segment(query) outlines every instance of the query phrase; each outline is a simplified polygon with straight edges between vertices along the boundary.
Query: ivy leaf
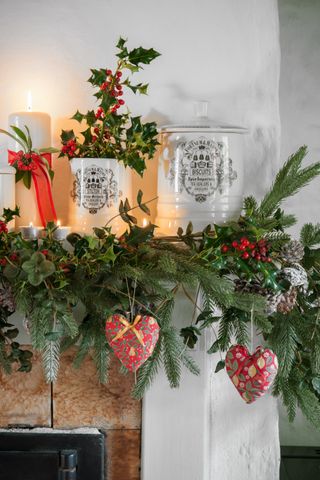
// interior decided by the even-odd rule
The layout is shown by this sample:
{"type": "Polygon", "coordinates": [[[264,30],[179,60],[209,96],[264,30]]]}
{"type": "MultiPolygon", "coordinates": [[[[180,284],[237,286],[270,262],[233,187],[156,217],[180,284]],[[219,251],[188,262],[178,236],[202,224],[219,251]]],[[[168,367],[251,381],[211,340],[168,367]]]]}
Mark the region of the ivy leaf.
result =
{"type": "Polygon", "coordinates": [[[215,373],[217,373],[225,368],[225,362],[224,360],[220,360],[217,364],[215,371],[215,373]]]}
{"type": "Polygon", "coordinates": [[[315,391],[319,394],[320,394],[320,378],[318,377],[314,377],[312,380],[312,385],[315,391]]]}
{"type": "Polygon", "coordinates": [[[184,343],[190,348],[193,349],[198,341],[198,337],[201,336],[201,331],[196,327],[192,325],[191,326],[185,327],[180,330],[180,335],[183,339],[184,343]]]}

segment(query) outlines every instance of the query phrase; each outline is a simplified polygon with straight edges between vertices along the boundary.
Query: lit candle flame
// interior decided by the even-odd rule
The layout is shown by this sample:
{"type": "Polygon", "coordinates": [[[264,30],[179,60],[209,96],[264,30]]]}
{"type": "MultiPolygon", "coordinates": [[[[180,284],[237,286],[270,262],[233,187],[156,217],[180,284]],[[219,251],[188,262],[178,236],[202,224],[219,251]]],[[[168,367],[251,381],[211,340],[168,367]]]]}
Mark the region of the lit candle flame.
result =
{"type": "Polygon", "coordinates": [[[31,91],[28,91],[27,96],[27,111],[31,112],[32,110],[32,95],[31,91]]]}
{"type": "Polygon", "coordinates": [[[60,227],[61,225],[61,221],[59,220],[57,220],[57,227],[60,227]]]}
{"type": "Polygon", "coordinates": [[[33,223],[31,221],[29,224],[30,229],[31,228],[33,227],[33,223]]]}
{"type": "Polygon", "coordinates": [[[146,227],[149,223],[148,219],[147,218],[143,218],[142,225],[144,227],[146,227]]]}

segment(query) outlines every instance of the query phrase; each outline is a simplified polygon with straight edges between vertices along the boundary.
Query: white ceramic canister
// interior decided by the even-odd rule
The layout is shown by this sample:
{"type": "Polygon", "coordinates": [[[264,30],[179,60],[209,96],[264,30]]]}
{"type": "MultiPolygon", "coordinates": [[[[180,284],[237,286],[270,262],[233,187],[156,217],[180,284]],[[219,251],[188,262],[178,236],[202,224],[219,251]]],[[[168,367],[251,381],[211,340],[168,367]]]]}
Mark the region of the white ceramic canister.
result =
{"type": "Polygon", "coordinates": [[[244,173],[243,169],[243,134],[248,133],[247,129],[241,127],[217,124],[206,117],[207,102],[200,102],[197,106],[198,114],[195,122],[178,125],[168,125],[161,128],[161,152],[158,179],[158,203],[156,223],[160,234],[175,235],[179,226],[185,228],[190,220],[193,224],[195,230],[200,231],[209,224],[217,223],[221,224],[237,217],[242,210],[244,173]]]}
{"type": "MultiPolygon", "coordinates": [[[[105,226],[110,219],[118,214],[120,201],[126,198],[131,202],[131,183],[130,170],[125,168],[123,164],[112,158],[75,158],[71,160],[71,169],[74,176],[71,193],[72,200],[71,204],[70,219],[73,231],[84,234],[92,234],[92,228],[105,226]]],[[[112,231],[117,234],[122,233],[125,229],[125,224],[118,215],[111,223],[112,231]]]]}

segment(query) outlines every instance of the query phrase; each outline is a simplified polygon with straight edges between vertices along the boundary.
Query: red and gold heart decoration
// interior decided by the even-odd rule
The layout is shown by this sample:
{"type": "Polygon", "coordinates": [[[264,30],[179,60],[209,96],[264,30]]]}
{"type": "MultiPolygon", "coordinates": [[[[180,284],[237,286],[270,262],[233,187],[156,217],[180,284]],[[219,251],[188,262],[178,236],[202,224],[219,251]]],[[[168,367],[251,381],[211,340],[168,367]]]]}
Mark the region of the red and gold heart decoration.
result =
{"type": "Polygon", "coordinates": [[[233,345],[228,351],[226,355],[226,370],[232,382],[245,402],[249,404],[264,395],[270,387],[276,375],[278,367],[278,363],[276,355],[269,349],[265,349],[260,346],[256,348],[255,352],[251,355],[246,347],[242,345],[233,345]]]}
{"type": "Polygon", "coordinates": [[[159,326],[155,318],[147,315],[137,315],[132,323],[127,320],[122,314],[113,314],[106,320],[106,336],[109,343],[115,354],[126,368],[130,371],[137,371],[142,364],[150,357],[159,338],[159,326]]]}

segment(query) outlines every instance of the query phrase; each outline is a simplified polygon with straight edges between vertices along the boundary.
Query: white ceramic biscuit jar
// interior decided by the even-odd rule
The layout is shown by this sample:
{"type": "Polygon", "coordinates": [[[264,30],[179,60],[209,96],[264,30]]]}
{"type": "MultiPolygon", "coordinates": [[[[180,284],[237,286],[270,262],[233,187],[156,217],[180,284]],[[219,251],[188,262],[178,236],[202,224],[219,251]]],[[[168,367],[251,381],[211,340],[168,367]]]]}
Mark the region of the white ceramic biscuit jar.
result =
{"type": "Polygon", "coordinates": [[[207,102],[199,102],[196,106],[197,115],[195,121],[186,124],[168,125],[162,127],[160,132],[161,152],[158,177],[158,205],[156,222],[160,234],[175,235],[179,226],[185,228],[189,221],[193,222],[194,230],[200,231],[210,223],[223,223],[237,217],[242,210],[244,171],[243,173],[244,135],[249,132],[242,127],[218,124],[210,120],[207,116],[207,102]]]}

